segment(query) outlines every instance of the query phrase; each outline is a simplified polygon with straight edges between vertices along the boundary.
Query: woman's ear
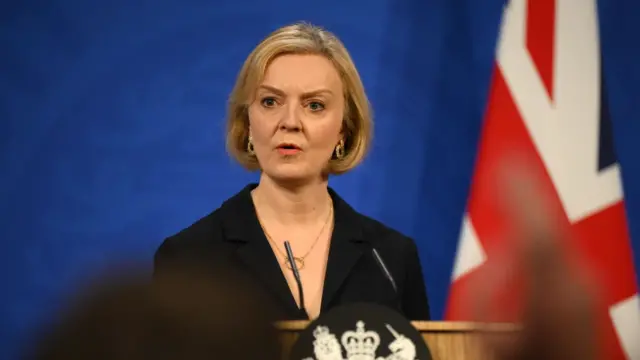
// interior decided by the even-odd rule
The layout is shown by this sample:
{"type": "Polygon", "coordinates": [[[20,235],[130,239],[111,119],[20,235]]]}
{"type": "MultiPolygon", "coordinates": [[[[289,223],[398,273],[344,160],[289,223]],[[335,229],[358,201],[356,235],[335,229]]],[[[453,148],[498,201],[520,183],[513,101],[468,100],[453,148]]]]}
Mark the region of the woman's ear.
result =
{"type": "Polygon", "coordinates": [[[341,141],[341,139],[343,143],[344,142],[346,141],[346,133],[345,129],[344,122],[343,123],[342,128],[338,134],[337,143],[341,141]]]}

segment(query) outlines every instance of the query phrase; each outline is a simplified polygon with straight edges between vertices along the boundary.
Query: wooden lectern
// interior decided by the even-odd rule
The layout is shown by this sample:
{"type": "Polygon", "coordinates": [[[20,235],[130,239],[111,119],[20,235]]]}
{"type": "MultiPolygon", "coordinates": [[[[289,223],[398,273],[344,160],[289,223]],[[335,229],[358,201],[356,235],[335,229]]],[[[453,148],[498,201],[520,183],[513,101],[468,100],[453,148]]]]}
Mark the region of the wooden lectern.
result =
{"type": "MultiPolygon", "coordinates": [[[[421,333],[429,348],[434,360],[490,360],[492,358],[482,346],[479,340],[479,336],[481,328],[478,324],[462,322],[451,322],[421,321],[419,322],[413,322],[414,327],[421,333]]],[[[290,351],[299,333],[306,328],[308,321],[287,321],[278,323],[277,326],[283,346],[284,359],[288,359],[290,351]]],[[[509,325],[495,327],[493,331],[504,332],[508,332],[515,331],[516,327],[509,325]]]]}

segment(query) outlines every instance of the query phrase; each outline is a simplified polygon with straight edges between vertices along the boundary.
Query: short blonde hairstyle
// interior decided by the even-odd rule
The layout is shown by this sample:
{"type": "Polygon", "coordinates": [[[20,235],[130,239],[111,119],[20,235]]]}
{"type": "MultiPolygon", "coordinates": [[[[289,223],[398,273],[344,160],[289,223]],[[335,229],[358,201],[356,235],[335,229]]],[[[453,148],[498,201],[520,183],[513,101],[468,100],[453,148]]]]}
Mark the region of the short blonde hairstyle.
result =
{"type": "Polygon", "coordinates": [[[250,170],[261,169],[256,156],[248,152],[249,121],[248,108],[253,101],[258,87],[263,80],[267,67],[276,57],[287,54],[315,54],[324,56],[331,61],[341,77],[344,93],[345,105],[342,129],[344,136],[344,156],[339,159],[333,155],[329,163],[329,174],[345,173],[359,164],[365,156],[369,148],[372,136],[372,121],[371,108],[358,72],[348,52],[342,42],[332,33],[322,28],[306,23],[297,23],[278,29],[265,38],[250,54],[243,64],[229,99],[227,119],[226,142],[228,151],[241,165],[250,170]]]}

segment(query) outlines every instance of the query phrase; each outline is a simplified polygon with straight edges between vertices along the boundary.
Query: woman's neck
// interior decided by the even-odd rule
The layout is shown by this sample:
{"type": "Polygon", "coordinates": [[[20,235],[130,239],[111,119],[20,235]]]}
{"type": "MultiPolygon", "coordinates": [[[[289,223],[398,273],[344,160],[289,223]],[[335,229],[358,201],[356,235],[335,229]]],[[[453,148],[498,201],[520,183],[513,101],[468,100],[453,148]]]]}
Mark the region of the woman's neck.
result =
{"type": "Polygon", "coordinates": [[[266,220],[276,221],[282,225],[302,225],[316,223],[321,217],[325,218],[331,205],[327,188],[329,183],[325,180],[319,180],[315,182],[297,186],[285,186],[279,184],[263,174],[260,179],[259,185],[253,190],[252,194],[255,205],[262,217],[266,220]]]}

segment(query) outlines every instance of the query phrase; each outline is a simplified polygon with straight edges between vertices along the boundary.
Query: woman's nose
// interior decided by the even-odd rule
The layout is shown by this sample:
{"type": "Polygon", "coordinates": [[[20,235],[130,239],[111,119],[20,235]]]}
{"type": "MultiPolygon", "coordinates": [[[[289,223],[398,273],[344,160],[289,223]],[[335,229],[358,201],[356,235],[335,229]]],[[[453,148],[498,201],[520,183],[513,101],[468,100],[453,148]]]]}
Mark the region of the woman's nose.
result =
{"type": "Polygon", "coordinates": [[[281,119],[280,126],[283,130],[284,129],[292,131],[299,131],[302,127],[299,111],[299,106],[294,103],[290,103],[286,105],[285,110],[281,119]]]}

